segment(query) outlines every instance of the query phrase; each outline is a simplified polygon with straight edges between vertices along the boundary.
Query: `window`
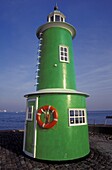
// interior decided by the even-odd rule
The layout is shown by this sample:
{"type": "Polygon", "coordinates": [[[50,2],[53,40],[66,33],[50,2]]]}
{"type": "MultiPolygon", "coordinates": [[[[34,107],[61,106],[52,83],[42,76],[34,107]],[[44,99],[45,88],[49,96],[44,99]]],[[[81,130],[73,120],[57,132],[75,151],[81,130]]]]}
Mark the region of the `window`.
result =
{"type": "Polygon", "coordinates": [[[52,15],[51,20],[52,21],[54,21],[54,17],[52,15]]]}
{"type": "Polygon", "coordinates": [[[61,16],[61,20],[63,23],[63,18],[61,16]]]}
{"type": "Polygon", "coordinates": [[[27,120],[32,120],[33,118],[33,106],[29,106],[27,109],[27,120]]]}
{"type": "Polygon", "coordinates": [[[69,47],[63,46],[59,46],[59,47],[60,61],[63,62],[69,62],[68,48],[69,47]]]}
{"type": "Polygon", "coordinates": [[[86,117],[86,109],[69,109],[69,126],[74,126],[87,124],[86,117]]]}
{"type": "Polygon", "coordinates": [[[60,21],[60,16],[59,15],[55,15],[55,21],[60,21]]]}
{"type": "Polygon", "coordinates": [[[62,13],[58,12],[54,12],[50,14],[49,14],[47,18],[47,21],[50,22],[65,22],[65,17],[62,13]]]}

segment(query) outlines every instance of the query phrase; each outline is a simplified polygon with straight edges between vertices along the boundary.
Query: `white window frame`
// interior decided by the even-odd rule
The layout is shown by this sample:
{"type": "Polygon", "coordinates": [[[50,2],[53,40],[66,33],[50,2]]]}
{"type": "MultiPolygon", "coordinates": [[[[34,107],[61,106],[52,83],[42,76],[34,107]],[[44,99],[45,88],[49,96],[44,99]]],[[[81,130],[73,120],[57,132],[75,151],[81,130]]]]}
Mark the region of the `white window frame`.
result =
{"type": "Polygon", "coordinates": [[[60,62],[70,63],[69,62],[69,47],[68,46],[60,45],[59,48],[59,54],[60,62]],[[62,49],[62,48],[68,50],[66,52],[63,50],[62,49]],[[67,58],[67,61],[64,59],[67,58]],[[63,60],[62,58],[63,56],[63,60]]]}
{"type": "Polygon", "coordinates": [[[28,121],[32,121],[33,120],[33,106],[27,106],[27,119],[28,121]],[[29,117],[29,115],[32,115],[29,117]],[[31,109],[31,110],[30,109],[31,109]],[[30,110],[30,111],[29,111],[30,110]]]}
{"type": "Polygon", "coordinates": [[[69,111],[69,126],[77,126],[86,125],[87,123],[86,110],[87,109],[80,108],[82,109],[76,108],[70,108],[69,111]],[[70,111],[73,111],[75,113],[72,115],[70,115],[70,111]],[[72,124],[71,122],[71,118],[72,119],[74,120],[72,124]],[[82,119],[82,123],[81,121],[82,119]]]}
{"type": "Polygon", "coordinates": [[[65,22],[65,16],[59,13],[54,13],[56,14],[52,14],[48,16],[48,22],[65,22]],[[60,18],[60,20],[58,21],[56,21],[56,16],[59,16],[60,18]],[[53,16],[53,21],[52,19],[53,16]]]}

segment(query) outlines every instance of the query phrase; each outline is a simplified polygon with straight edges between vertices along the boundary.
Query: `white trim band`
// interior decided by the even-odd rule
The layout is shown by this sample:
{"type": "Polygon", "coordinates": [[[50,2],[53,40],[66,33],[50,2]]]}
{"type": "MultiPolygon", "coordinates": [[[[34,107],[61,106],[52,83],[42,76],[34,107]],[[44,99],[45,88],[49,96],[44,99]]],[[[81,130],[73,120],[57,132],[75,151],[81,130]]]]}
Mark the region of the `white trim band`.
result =
{"type": "Polygon", "coordinates": [[[54,27],[59,27],[60,29],[60,27],[65,29],[69,31],[71,34],[73,39],[75,37],[76,33],[76,31],[74,27],[66,22],[49,22],[43,25],[38,28],[36,34],[39,39],[40,37],[40,33],[43,32],[48,29],[54,27]]]}
{"type": "Polygon", "coordinates": [[[69,89],[56,88],[52,88],[50,89],[42,89],[35,92],[29,93],[24,95],[24,97],[27,97],[31,95],[47,94],[57,94],[55,93],[62,94],[74,94],[83,95],[87,97],[89,97],[89,94],[78,91],[77,90],[69,89]]]}

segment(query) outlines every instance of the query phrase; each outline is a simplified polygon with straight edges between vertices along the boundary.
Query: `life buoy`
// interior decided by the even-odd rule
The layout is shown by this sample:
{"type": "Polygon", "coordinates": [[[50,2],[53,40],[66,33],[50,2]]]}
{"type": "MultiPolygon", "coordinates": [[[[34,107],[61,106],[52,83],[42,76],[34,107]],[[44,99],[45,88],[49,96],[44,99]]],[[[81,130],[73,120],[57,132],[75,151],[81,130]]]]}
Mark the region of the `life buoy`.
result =
{"type": "Polygon", "coordinates": [[[46,106],[42,106],[42,107],[38,109],[37,113],[36,118],[37,121],[39,126],[46,129],[52,128],[55,124],[56,126],[56,124],[58,120],[58,112],[57,111],[54,107],[49,105],[44,105],[46,106]],[[45,120],[45,121],[44,123],[41,119],[41,115],[44,114],[45,120]],[[52,114],[53,119],[51,122],[50,120],[52,114]]]}

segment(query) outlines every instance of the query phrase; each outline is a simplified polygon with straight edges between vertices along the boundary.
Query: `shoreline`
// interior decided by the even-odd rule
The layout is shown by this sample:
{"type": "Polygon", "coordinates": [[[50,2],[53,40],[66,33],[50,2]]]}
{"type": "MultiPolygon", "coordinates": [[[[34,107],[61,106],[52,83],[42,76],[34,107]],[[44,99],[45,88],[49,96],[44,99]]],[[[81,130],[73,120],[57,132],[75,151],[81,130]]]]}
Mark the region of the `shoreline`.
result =
{"type": "Polygon", "coordinates": [[[90,132],[102,133],[103,134],[108,134],[112,135],[112,125],[105,125],[101,124],[97,124],[95,125],[88,125],[88,128],[90,132]]]}

